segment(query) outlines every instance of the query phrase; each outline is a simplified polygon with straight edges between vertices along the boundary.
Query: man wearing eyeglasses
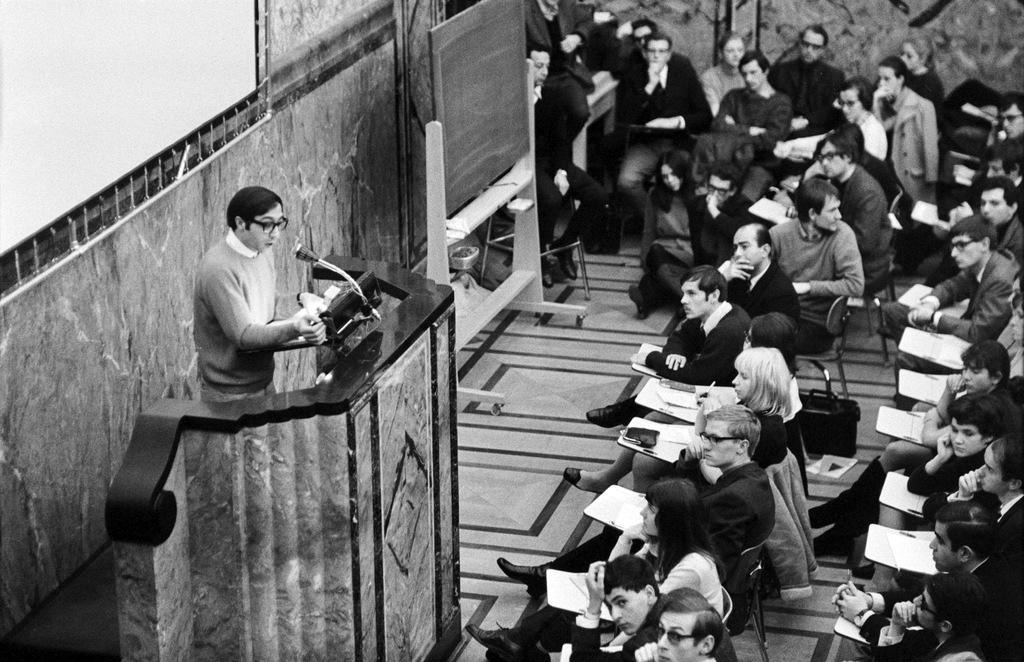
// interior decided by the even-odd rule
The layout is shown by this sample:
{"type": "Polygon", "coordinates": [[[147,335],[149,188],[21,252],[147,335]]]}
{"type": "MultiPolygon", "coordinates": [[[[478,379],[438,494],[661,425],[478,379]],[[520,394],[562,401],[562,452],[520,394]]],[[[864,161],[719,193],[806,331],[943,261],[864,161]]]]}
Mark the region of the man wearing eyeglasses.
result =
{"type": "Polygon", "coordinates": [[[657,631],[658,640],[637,650],[635,656],[636,662],[715,662],[722,659],[720,644],[726,635],[726,628],[721,617],[700,593],[691,588],[681,588],[664,595],[660,607],[657,631]]]}
{"type": "Polygon", "coordinates": [[[198,270],[194,291],[194,337],[198,354],[198,368],[203,401],[226,401],[273,392],[274,358],[272,351],[245,352],[270,348],[300,338],[314,344],[325,341],[326,331],[322,322],[302,308],[288,317],[280,318],[276,315],[288,305],[295,306],[293,297],[285,297],[291,302],[278,301],[275,294],[276,276],[272,248],[289,222],[283,213],[281,198],[269,189],[257,186],[242,188],[233,196],[227,207],[228,233],[205,254],[198,270]]]}
{"type": "Polygon", "coordinates": [[[832,104],[839,94],[844,78],[843,72],[821,61],[828,44],[828,34],[822,25],[815,24],[805,28],[799,38],[799,58],[785,62],[777,63],[769,71],[769,82],[776,90],[790,97],[793,107],[793,117],[790,124],[790,138],[819,135],[835,128],[841,123],[842,117],[832,104]]]}
{"type": "MultiPolygon", "coordinates": [[[[899,340],[904,328],[911,326],[953,335],[973,343],[983,340],[998,338],[1009,321],[1011,313],[1009,303],[1012,292],[1012,281],[1017,277],[1018,267],[1015,261],[992,249],[995,242],[995,230],[989,222],[978,216],[972,216],[957,223],[951,231],[951,254],[959,270],[958,274],[938,284],[931,292],[912,307],[896,302],[889,302],[882,305],[883,334],[899,340]],[[964,299],[970,299],[965,313],[959,318],[939,310],[964,299]]],[[[901,353],[897,360],[900,367],[935,373],[951,372],[939,366],[901,353]]]]}

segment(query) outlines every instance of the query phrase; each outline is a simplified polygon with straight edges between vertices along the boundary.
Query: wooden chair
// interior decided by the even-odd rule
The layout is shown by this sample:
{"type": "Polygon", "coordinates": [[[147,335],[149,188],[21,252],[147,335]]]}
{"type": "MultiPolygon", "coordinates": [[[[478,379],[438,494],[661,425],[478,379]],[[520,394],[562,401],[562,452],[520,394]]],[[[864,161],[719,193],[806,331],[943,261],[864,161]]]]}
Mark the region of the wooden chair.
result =
{"type": "Polygon", "coordinates": [[[849,394],[843,359],[845,350],[848,322],[851,314],[847,297],[838,297],[832,303],[827,314],[825,326],[827,331],[835,338],[832,349],[818,354],[798,354],[797,359],[809,362],[814,361],[836,363],[843,389],[844,397],[848,398],[849,394]]]}

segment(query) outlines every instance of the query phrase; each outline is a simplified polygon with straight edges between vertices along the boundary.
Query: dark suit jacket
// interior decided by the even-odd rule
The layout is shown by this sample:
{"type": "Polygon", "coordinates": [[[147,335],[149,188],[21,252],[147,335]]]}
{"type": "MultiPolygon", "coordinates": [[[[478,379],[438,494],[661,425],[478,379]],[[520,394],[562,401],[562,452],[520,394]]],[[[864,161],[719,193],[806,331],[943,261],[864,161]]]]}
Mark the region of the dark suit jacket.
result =
{"type": "Polygon", "coordinates": [[[963,299],[970,298],[969,306],[961,319],[949,315],[941,315],[937,329],[941,333],[952,334],[972,343],[987,339],[996,339],[1008,323],[1011,313],[1008,303],[1012,292],[1012,281],[1017,277],[1018,265],[1000,253],[993,252],[983,271],[980,282],[971,274],[962,272],[936,286],[931,294],[938,298],[941,308],[963,299]]]}
{"type": "Polygon", "coordinates": [[[790,137],[818,135],[837,127],[843,120],[841,113],[833,107],[844,78],[843,72],[820,61],[807,67],[800,59],[775,64],[768,72],[768,81],[775,89],[789,97],[793,106],[793,117],[802,116],[810,122],[807,128],[795,133],[790,137]],[[802,85],[802,77],[807,77],[806,85],[802,85]]]}
{"type": "Polygon", "coordinates": [[[574,93],[571,87],[563,83],[551,84],[543,85],[541,97],[534,105],[535,129],[535,157],[537,168],[551,176],[559,169],[565,169],[572,164],[572,141],[584,126],[587,116],[580,116],[569,109],[573,101],[570,97],[574,93]]]}
{"type": "Polygon", "coordinates": [[[775,525],[775,506],[770,481],[765,471],[752,461],[724,472],[715,484],[709,484],[701,475],[698,460],[689,460],[677,466],[679,473],[694,482],[700,492],[700,499],[708,514],[708,528],[712,543],[722,563],[727,580],[732,576],[742,552],[749,548],[762,543],[767,539],[775,525]]]}
{"type": "Polygon", "coordinates": [[[877,646],[878,636],[882,629],[888,625],[888,619],[879,615],[873,615],[866,620],[860,631],[861,635],[871,644],[871,652],[877,662],[939,662],[949,655],[965,652],[974,652],[979,660],[983,660],[980,640],[975,634],[951,638],[936,648],[937,640],[931,632],[926,630],[907,630],[901,642],[891,646],[877,646]]]}
{"type": "Polygon", "coordinates": [[[776,262],[772,261],[766,272],[758,281],[753,289],[749,289],[749,281],[736,279],[729,282],[727,301],[743,308],[751,319],[770,312],[780,312],[790,317],[794,322],[798,322],[800,317],[800,307],[798,297],[790,279],[781,271],[776,262]]]}
{"type": "Polygon", "coordinates": [[[1024,543],[1022,527],[1022,520],[1024,520],[1024,499],[1017,502],[997,523],[996,542],[996,553],[1020,570],[1022,559],[1022,547],[1024,543]]]}
{"type": "Polygon", "coordinates": [[[734,306],[719,322],[706,338],[699,319],[685,320],[669,337],[661,352],[653,352],[646,358],[646,366],[656,371],[660,376],[688,384],[705,385],[715,382],[719,385],[731,384],[736,374],[734,361],[743,348],[744,338],[751,319],[743,309],[734,306]],[[679,354],[687,358],[686,363],[680,370],[669,370],[665,363],[665,357],[672,354],[679,354]]]}
{"type": "Polygon", "coordinates": [[[712,115],[700,81],[690,61],[681,54],[673,53],[668,63],[667,86],[661,94],[650,95],[644,90],[648,82],[647,62],[636,63],[629,68],[620,82],[617,93],[616,117],[619,124],[642,125],[654,118],[684,116],[686,127],[682,132],[659,132],[659,136],[667,133],[694,134],[706,131],[711,123],[712,115]]]}

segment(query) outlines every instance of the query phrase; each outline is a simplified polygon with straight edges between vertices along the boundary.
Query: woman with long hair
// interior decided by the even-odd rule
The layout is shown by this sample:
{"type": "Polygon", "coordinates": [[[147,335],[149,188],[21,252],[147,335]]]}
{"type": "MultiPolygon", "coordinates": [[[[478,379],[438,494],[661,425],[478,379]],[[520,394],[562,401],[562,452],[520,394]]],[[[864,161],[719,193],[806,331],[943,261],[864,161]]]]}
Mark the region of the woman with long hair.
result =
{"type": "Polygon", "coordinates": [[[906,64],[909,74],[906,81],[907,86],[923,98],[930,101],[938,111],[945,97],[943,83],[934,70],[932,41],[923,33],[917,33],[910,36],[901,43],[899,58],[906,64]]]}

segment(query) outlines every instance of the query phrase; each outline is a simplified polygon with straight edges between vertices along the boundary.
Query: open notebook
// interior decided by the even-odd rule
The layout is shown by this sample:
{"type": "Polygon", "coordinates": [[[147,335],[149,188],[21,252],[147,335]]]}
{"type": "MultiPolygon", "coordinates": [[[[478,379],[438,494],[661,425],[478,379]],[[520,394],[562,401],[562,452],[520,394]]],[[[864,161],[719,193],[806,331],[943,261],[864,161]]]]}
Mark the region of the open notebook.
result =
{"type": "Polygon", "coordinates": [[[908,476],[893,472],[888,472],[879,499],[880,504],[920,517],[926,497],[909,492],[907,488],[908,476]]]}
{"type": "Polygon", "coordinates": [[[905,369],[900,369],[898,379],[899,391],[901,395],[933,405],[937,404],[945,388],[947,380],[947,375],[934,375],[921,373],[905,369]]]}
{"type": "Polygon", "coordinates": [[[872,524],[869,528],[864,556],[870,561],[903,571],[927,575],[937,573],[929,545],[935,534],[929,531],[907,531],[892,529],[880,525],[872,524]]]}
{"type": "Polygon", "coordinates": [[[882,405],[879,409],[876,424],[876,429],[879,433],[889,436],[920,444],[923,430],[924,412],[909,412],[882,405]]]}
{"type": "Polygon", "coordinates": [[[679,424],[659,423],[640,418],[633,418],[627,427],[638,427],[656,430],[660,433],[655,447],[645,448],[624,439],[625,427],[621,432],[617,441],[619,445],[630,450],[654,457],[669,463],[675,463],[679,458],[680,454],[692,440],[694,435],[693,426],[688,424],[679,424]]]}
{"type": "Polygon", "coordinates": [[[613,484],[600,495],[584,509],[584,514],[598,521],[621,530],[626,530],[642,523],[642,512],[647,503],[645,495],[613,484]]]}
{"type": "Polygon", "coordinates": [[[960,370],[964,367],[960,356],[971,344],[953,335],[927,332],[907,326],[902,335],[898,347],[900,351],[922,358],[955,370],[960,370]]]}
{"type": "MultiPolygon", "coordinates": [[[[657,373],[653,370],[645,365],[634,362],[631,362],[631,368],[635,371],[656,378],[658,377],[657,373]]],[[[662,348],[650,343],[642,343],[639,349],[640,352],[648,353],[658,351],[660,352],[662,348]]]]}
{"type": "MultiPolygon", "coordinates": [[[[585,613],[589,600],[589,594],[586,586],[585,573],[575,573],[549,569],[546,574],[547,584],[547,596],[548,604],[556,608],[578,614],[585,613]]],[[[602,603],[601,612],[601,619],[611,621],[611,615],[606,605],[602,603]]]]}

